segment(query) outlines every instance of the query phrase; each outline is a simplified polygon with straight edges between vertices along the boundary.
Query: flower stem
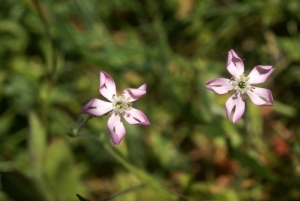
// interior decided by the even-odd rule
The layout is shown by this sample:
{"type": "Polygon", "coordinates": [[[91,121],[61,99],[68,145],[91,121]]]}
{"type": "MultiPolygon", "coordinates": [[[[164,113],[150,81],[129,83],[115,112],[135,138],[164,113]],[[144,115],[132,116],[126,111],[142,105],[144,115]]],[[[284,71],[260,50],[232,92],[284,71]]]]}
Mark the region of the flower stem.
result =
{"type": "Polygon", "coordinates": [[[129,192],[132,191],[133,191],[139,188],[145,187],[145,184],[140,184],[135,186],[134,186],[127,189],[119,192],[110,196],[107,197],[101,200],[102,201],[108,201],[113,199],[119,196],[129,192]]]}
{"type": "Polygon", "coordinates": [[[35,7],[42,22],[44,28],[45,34],[48,40],[49,40],[51,53],[51,59],[52,63],[51,70],[51,81],[52,85],[54,85],[56,81],[57,63],[57,54],[56,54],[54,41],[50,31],[49,24],[47,20],[40,1],[38,0],[33,0],[33,3],[35,7]]]}
{"type": "Polygon", "coordinates": [[[79,131],[83,125],[90,119],[94,116],[91,115],[87,115],[87,117],[81,122],[79,124],[77,128],[79,131]]]}
{"type": "MultiPolygon", "coordinates": [[[[143,188],[145,184],[146,185],[150,187],[160,194],[164,197],[171,201],[173,200],[175,201],[180,199],[183,200],[188,200],[190,199],[186,197],[181,195],[176,195],[172,193],[165,189],[165,188],[158,180],[154,178],[146,172],[140,169],[129,162],[128,161],[121,153],[112,146],[111,145],[106,143],[102,143],[104,139],[104,134],[101,134],[99,138],[96,137],[96,136],[85,133],[80,132],[79,135],[90,138],[95,140],[95,139],[99,141],[106,151],[118,162],[125,168],[129,171],[137,176],[144,183],[143,186],[138,186],[143,188]]],[[[126,190],[127,193],[129,190],[133,190],[139,187],[134,188],[133,186],[134,189],[131,188],[126,190]]],[[[126,192],[121,192],[121,194],[125,193],[126,192]]]]}
{"type": "Polygon", "coordinates": [[[71,127],[70,132],[67,133],[68,135],[72,137],[76,137],[77,136],[81,134],[79,133],[81,128],[87,121],[93,117],[92,115],[87,115],[85,119],[81,121],[81,116],[80,114],[78,120],[78,124],[77,128],[72,128],[71,127]]]}

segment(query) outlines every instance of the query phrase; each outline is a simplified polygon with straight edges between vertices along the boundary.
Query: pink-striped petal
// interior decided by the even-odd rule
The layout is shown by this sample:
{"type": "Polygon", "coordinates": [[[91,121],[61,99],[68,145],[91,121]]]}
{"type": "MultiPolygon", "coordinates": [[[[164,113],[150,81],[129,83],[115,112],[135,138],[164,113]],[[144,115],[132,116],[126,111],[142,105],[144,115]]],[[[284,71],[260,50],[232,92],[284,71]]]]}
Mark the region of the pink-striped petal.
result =
{"type": "Polygon", "coordinates": [[[265,82],[275,69],[271,66],[267,66],[257,65],[259,66],[255,66],[248,76],[250,78],[249,81],[250,84],[257,84],[265,82]]]}
{"type": "Polygon", "coordinates": [[[250,98],[255,105],[269,106],[273,106],[274,103],[272,94],[270,90],[268,89],[256,87],[250,91],[248,89],[247,93],[250,98]],[[265,99],[262,99],[263,98],[265,99]]]}
{"type": "Polygon", "coordinates": [[[213,91],[218,94],[224,94],[233,89],[234,87],[230,84],[230,80],[225,78],[217,78],[213,79],[205,83],[206,85],[205,87],[208,89],[213,91]]]}
{"type": "Polygon", "coordinates": [[[100,116],[107,113],[113,109],[113,107],[112,103],[100,100],[95,98],[96,99],[93,99],[86,104],[84,105],[80,111],[80,113],[90,114],[96,116],[100,116]]]}
{"type": "Polygon", "coordinates": [[[234,123],[241,118],[241,117],[244,113],[245,107],[245,103],[243,99],[240,94],[241,93],[234,93],[226,102],[226,110],[227,118],[230,118],[231,114],[232,111],[235,106],[235,109],[232,120],[233,120],[234,123]]]}
{"type": "Polygon", "coordinates": [[[236,76],[236,77],[243,74],[244,72],[244,65],[242,59],[240,59],[236,53],[232,49],[228,52],[227,69],[230,74],[236,76]]]}
{"type": "Polygon", "coordinates": [[[147,86],[148,85],[144,84],[137,89],[132,88],[128,88],[123,91],[123,95],[124,94],[126,98],[129,97],[130,97],[130,100],[128,101],[132,102],[138,99],[142,96],[146,94],[146,90],[147,86]]]}
{"type": "Polygon", "coordinates": [[[130,124],[135,124],[147,126],[151,124],[150,123],[147,118],[145,114],[142,111],[132,108],[130,111],[123,115],[124,119],[130,124]]]}
{"type": "Polygon", "coordinates": [[[100,79],[99,92],[107,99],[111,101],[112,101],[113,94],[114,95],[116,95],[116,86],[114,81],[110,75],[103,71],[100,71],[100,79]]]}
{"type": "Polygon", "coordinates": [[[121,117],[118,115],[112,114],[112,115],[108,120],[108,121],[107,125],[110,131],[113,144],[116,145],[118,145],[124,136],[126,132],[125,128],[121,120],[121,117]]]}

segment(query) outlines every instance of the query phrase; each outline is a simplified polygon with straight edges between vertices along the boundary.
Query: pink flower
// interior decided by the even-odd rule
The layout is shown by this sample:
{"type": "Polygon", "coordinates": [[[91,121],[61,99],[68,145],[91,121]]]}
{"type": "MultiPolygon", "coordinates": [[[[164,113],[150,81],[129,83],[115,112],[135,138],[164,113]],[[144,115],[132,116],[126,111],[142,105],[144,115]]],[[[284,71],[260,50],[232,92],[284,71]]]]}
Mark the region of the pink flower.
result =
{"type": "Polygon", "coordinates": [[[129,124],[137,124],[146,126],[150,125],[150,123],[145,115],[142,111],[132,108],[132,103],[138,99],[146,93],[146,84],[144,84],[137,89],[128,88],[123,91],[120,96],[117,96],[115,83],[111,76],[103,71],[100,71],[100,82],[99,91],[109,102],[103,101],[95,98],[90,101],[85,105],[83,107],[80,112],[97,116],[101,116],[109,112],[110,112],[111,116],[109,117],[107,125],[110,131],[112,140],[115,145],[118,145],[124,136],[126,132],[122,121],[123,117],[129,124]]]}
{"type": "Polygon", "coordinates": [[[248,76],[246,78],[244,71],[244,66],[243,62],[233,50],[229,50],[228,54],[227,69],[232,76],[231,79],[221,78],[216,78],[206,82],[206,88],[215,92],[218,94],[224,94],[233,89],[236,92],[226,101],[226,110],[227,118],[230,118],[231,113],[235,105],[235,111],[233,115],[233,122],[235,123],[243,115],[245,108],[245,104],[246,94],[248,95],[253,103],[257,105],[264,106],[273,106],[273,99],[271,91],[268,89],[251,86],[254,84],[264,83],[267,79],[272,73],[275,69],[270,66],[265,66],[259,65],[255,66],[248,76]]]}

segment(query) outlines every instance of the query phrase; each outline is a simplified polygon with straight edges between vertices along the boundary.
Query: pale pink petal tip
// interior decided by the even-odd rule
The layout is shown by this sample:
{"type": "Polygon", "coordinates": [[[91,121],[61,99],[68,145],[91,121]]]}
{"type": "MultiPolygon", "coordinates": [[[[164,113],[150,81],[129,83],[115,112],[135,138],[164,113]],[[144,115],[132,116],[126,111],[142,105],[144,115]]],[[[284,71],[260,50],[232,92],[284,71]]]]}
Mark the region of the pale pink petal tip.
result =
{"type": "Polygon", "coordinates": [[[112,104],[112,103],[100,100],[95,98],[96,99],[93,99],[83,106],[81,110],[80,109],[80,113],[90,114],[96,116],[100,116],[107,113],[113,109],[112,104]]]}
{"type": "Polygon", "coordinates": [[[256,87],[250,91],[247,92],[247,93],[251,100],[255,105],[268,106],[273,106],[274,102],[272,94],[270,90],[268,89],[256,87]]]}
{"type": "Polygon", "coordinates": [[[267,66],[257,65],[259,66],[255,66],[248,76],[250,78],[249,83],[252,84],[257,84],[264,83],[273,72],[275,69],[271,66],[267,66]]]}
{"type": "Polygon", "coordinates": [[[89,114],[88,112],[91,106],[94,101],[94,99],[93,99],[90,101],[81,108],[80,113],[84,113],[89,114]]]}
{"type": "Polygon", "coordinates": [[[244,65],[242,59],[238,57],[238,56],[232,49],[228,52],[227,69],[231,75],[238,76],[244,73],[244,65]]]}
{"type": "Polygon", "coordinates": [[[126,97],[130,97],[130,101],[132,102],[138,99],[144,95],[146,94],[146,90],[147,86],[148,85],[144,84],[143,85],[138,88],[139,89],[129,88],[125,89],[123,93],[125,96],[126,97]]]}
{"type": "Polygon", "coordinates": [[[215,93],[220,94],[224,94],[233,89],[233,87],[230,83],[230,80],[225,78],[216,78],[204,83],[206,84],[205,88],[215,92],[215,93]]]}
{"type": "Polygon", "coordinates": [[[114,81],[110,75],[103,71],[100,71],[100,79],[99,92],[107,99],[111,101],[113,96],[116,95],[116,86],[114,81]]]}
{"type": "Polygon", "coordinates": [[[238,121],[242,116],[244,113],[245,107],[245,103],[243,99],[240,95],[235,93],[226,101],[226,114],[228,119],[230,118],[231,114],[232,111],[235,106],[235,109],[232,120],[233,122],[234,123],[238,121]]]}
{"type": "Polygon", "coordinates": [[[123,115],[124,119],[130,124],[136,124],[145,126],[149,126],[150,124],[150,123],[145,114],[141,111],[134,108],[132,108],[129,112],[123,115]]]}
{"type": "Polygon", "coordinates": [[[142,85],[137,89],[144,90],[146,91],[147,87],[147,84],[146,83],[142,85]]]}
{"type": "Polygon", "coordinates": [[[107,124],[111,134],[111,138],[114,145],[119,145],[119,144],[124,136],[126,132],[125,128],[121,120],[121,117],[119,115],[115,115],[113,114],[109,119],[107,124]]]}

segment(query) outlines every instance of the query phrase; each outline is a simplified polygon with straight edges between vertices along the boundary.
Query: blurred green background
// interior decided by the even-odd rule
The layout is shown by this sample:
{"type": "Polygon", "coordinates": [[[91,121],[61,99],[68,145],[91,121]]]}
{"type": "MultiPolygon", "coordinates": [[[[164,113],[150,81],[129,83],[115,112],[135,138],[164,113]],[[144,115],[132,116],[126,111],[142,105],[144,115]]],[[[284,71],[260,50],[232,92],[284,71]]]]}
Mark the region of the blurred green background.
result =
{"type": "Polygon", "coordinates": [[[78,200],[76,193],[91,201],[106,200],[121,192],[114,200],[118,201],[187,200],[218,200],[222,201],[255,200],[300,200],[300,128],[299,124],[300,72],[300,0],[267,0],[261,1],[243,0],[45,0],[0,0],[0,201],[22,200],[39,201],[67,201],[78,200]],[[106,124],[108,116],[91,118],[81,130],[86,136],[72,137],[66,134],[77,127],[79,109],[92,98],[105,99],[98,93],[99,69],[109,73],[115,81],[119,92],[128,87],[136,88],[147,82],[147,94],[134,103],[134,107],[144,111],[152,125],[148,127],[125,124],[127,133],[118,147],[112,145],[106,124]],[[225,102],[231,94],[219,95],[205,89],[205,82],[216,77],[231,77],[226,69],[227,53],[232,48],[244,61],[246,75],[257,65],[272,65],[276,70],[262,86],[272,91],[275,101],[274,107],[257,107],[248,98],[245,116],[235,124],[225,116],[225,102]],[[128,188],[128,193],[121,194],[128,188]]]}

